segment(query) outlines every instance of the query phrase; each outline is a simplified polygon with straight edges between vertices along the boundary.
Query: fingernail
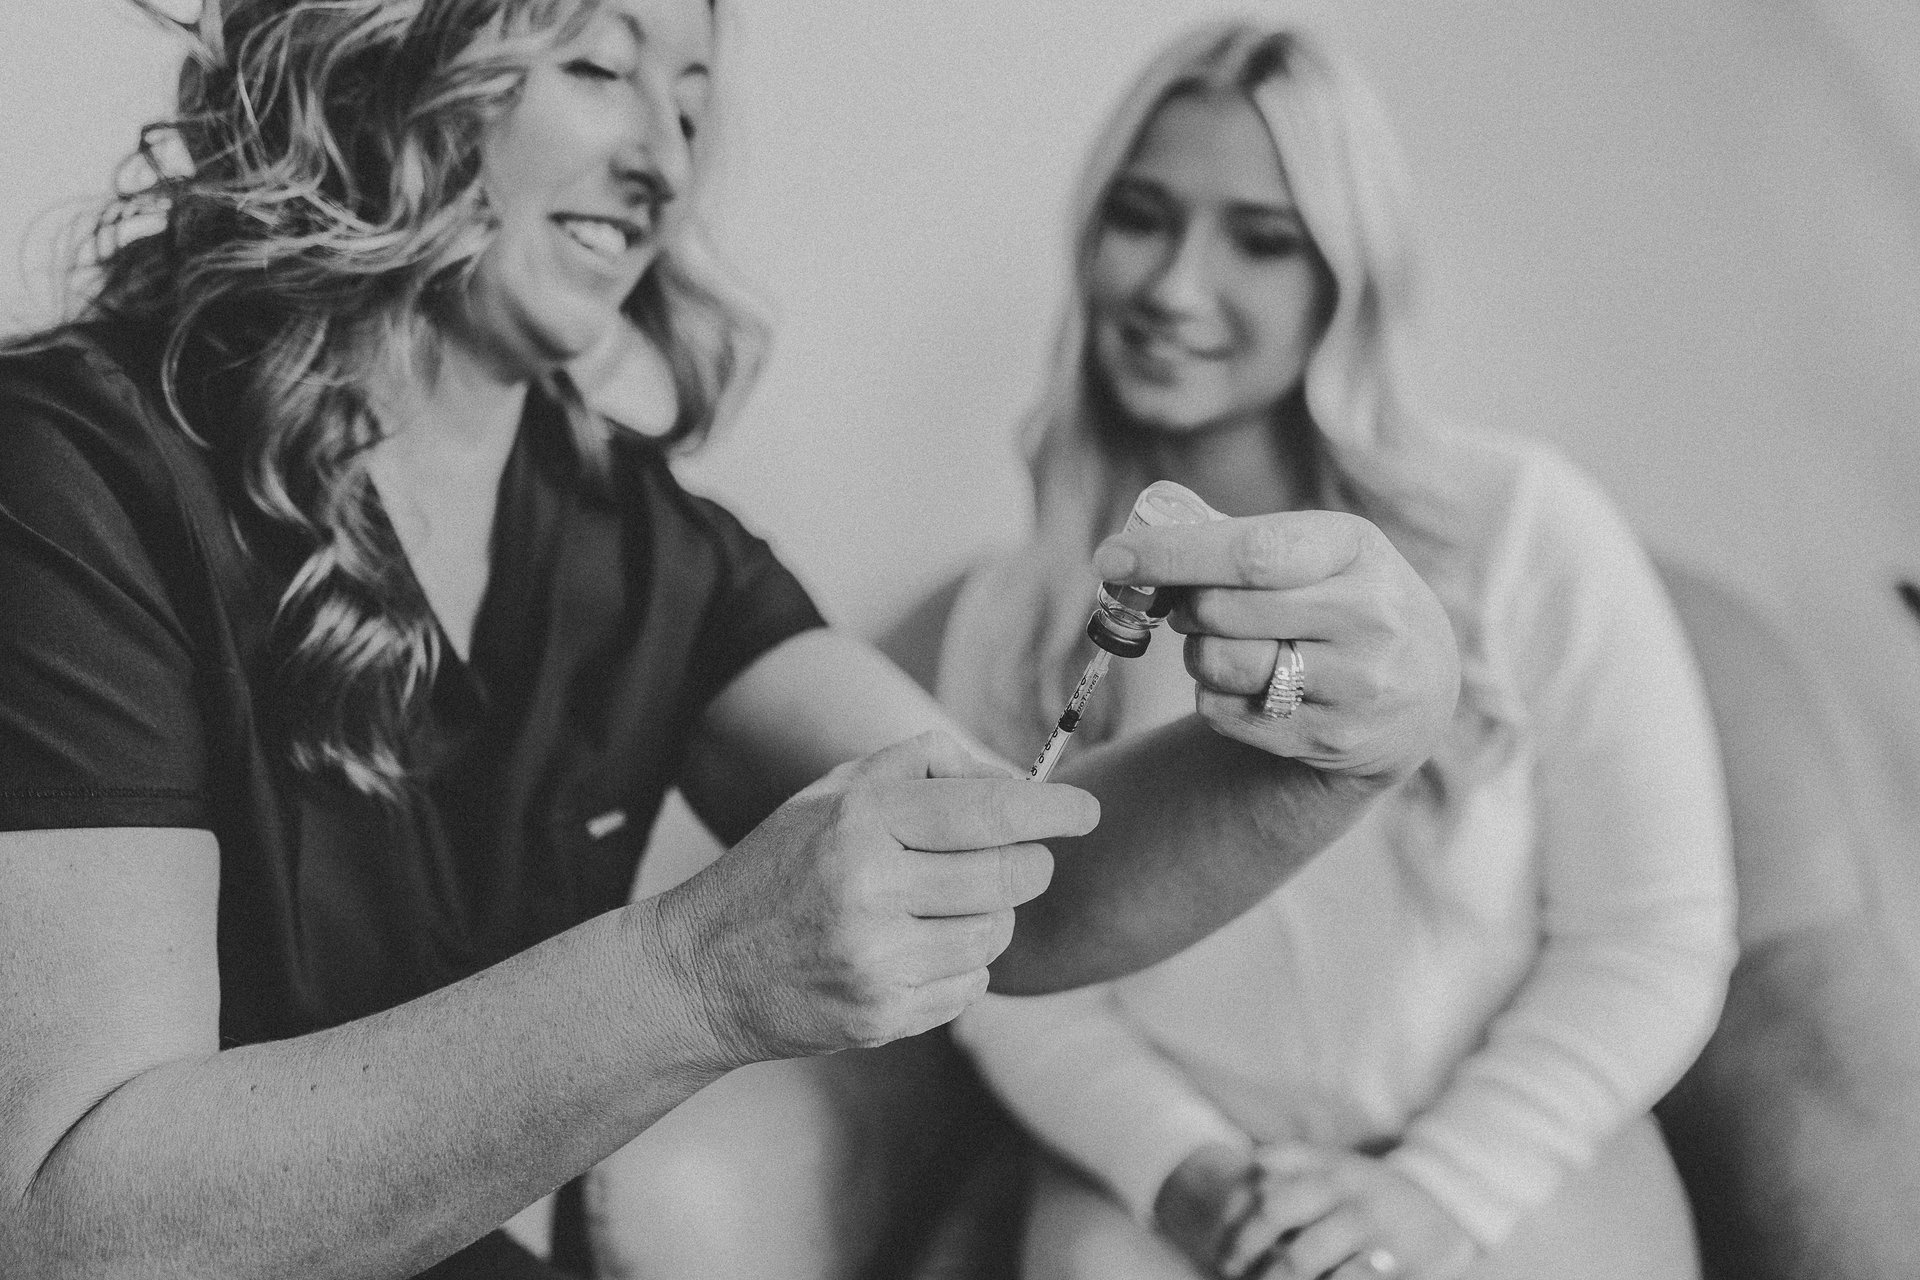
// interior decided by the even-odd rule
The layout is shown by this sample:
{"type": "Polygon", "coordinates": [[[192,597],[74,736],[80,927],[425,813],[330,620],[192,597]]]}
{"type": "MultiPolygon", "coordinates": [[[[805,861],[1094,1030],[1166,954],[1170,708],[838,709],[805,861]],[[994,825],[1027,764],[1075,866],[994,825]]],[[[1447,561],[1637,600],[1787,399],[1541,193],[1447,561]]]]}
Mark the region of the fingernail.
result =
{"type": "Polygon", "coordinates": [[[1125,547],[1108,544],[1099,548],[1094,555],[1094,568],[1103,580],[1121,579],[1129,575],[1137,568],[1137,559],[1133,552],[1125,547]]]}

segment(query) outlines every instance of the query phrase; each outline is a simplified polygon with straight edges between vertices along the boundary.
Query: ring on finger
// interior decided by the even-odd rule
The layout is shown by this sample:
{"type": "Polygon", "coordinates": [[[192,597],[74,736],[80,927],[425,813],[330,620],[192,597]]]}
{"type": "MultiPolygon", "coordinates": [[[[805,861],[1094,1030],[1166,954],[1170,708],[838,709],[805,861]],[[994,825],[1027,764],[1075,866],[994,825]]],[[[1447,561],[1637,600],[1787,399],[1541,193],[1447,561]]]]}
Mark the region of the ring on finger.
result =
{"type": "Polygon", "coordinates": [[[1361,1255],[1362,1264],[1373,1274],[1384,1277],[1390,1277],[1398,1275],[1400,1271],[1399,1261],[1392,1251],[1384,1247],[1375,1247],[1361,1255]]]}
{"type": "Polygon", "coordinates": [[[1278,640],[1278,651],[1273,672],[1261,703],[1260,714],[1264,719],[1286,719],[1291,717],[1304,698],[1305,685],[1303,660],[1293,639],[1278,640]]]}

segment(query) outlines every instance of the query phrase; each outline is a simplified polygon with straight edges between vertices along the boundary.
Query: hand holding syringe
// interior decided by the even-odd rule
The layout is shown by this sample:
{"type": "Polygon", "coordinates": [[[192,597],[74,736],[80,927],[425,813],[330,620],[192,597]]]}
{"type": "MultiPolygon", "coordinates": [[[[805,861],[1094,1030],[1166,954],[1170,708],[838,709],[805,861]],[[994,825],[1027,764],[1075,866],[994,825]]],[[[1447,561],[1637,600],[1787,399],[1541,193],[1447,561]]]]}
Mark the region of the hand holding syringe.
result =
{"type": "MultiPolygon", "coordinates": [[[[1145,588],[1102,582],[1098,589],[1095,608],[1087,627],[1087,636],[1099,648],[1085,668],[1056,725],[1027,774],[1028,781],[1044,781],[1058,761],[1093,692],[1107,670],[1113,655],[1134,658],[1146,652],[1153,631],[1172,608],[1172,588],[1145,588]]],[[[1137,498],[1122,533],[1148,527],[1201,523],[1226,518],[1185,487],[1164,479],[1148,486],[1137,498]]]]}

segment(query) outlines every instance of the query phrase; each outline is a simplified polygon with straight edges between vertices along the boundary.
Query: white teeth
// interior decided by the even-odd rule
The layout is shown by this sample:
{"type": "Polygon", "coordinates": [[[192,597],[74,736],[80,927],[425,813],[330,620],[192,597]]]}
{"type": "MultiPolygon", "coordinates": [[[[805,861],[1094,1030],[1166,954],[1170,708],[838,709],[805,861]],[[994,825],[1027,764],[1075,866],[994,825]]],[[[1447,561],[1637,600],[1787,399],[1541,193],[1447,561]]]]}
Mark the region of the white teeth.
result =
{"type": "Polygon", "coordinates": [[[580,244],[599,255],[613,259],[624,253],[628,246],[626,236],[617,228],[609,223],[594,219],[569,219],[560,220],[562,228],[580,244]]]}

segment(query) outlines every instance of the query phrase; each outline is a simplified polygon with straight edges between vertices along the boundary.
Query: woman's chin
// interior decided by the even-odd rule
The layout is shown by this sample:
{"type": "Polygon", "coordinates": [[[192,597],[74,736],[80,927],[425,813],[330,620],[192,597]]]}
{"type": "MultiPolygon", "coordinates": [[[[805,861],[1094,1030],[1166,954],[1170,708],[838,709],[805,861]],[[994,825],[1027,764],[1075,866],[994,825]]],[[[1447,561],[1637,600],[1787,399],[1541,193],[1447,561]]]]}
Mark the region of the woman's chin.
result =
{"type": "Polygon", "coordinates": [[[1217,406],[1190,403],[1185,397],[1147,394],[1122,394],[1119,398],[1123,410],[1137,429],[1157,434],[1187,435],[1202,431],[1219,420],[1217,406]]]}
{"type": "Polygon", "coordinates": [[[1237,388],[1214,386],[1192,380],[1165,382],[1115,376],[1110,383],[1114,399],[1123,414],[1136,429],[1160,435],[1186,437],[1203,435],[1221,428],[1267,419],[1280,397],[1249,396],[1237,388]]]}
{"type": "Polygon", "coordinates": [[[527,306],[485,308],[471,305],[448,326],[450,336],[465,345],[503,378],[531,380],[547,376],[554,371],[612,343],[624,318],[617,308],[572,306],[543,308],[527,306]]]}
{"type": "Polygon", "coordinates": [[[545,306],[533,305],[522,307],[517,327],[521,332],[521,342],[545,364],[558,364],[571,362],[611,342],[623,317],[617,306],[595,299],[561,298],[545,306]]]}

